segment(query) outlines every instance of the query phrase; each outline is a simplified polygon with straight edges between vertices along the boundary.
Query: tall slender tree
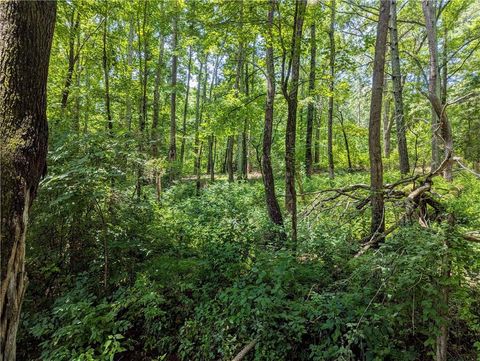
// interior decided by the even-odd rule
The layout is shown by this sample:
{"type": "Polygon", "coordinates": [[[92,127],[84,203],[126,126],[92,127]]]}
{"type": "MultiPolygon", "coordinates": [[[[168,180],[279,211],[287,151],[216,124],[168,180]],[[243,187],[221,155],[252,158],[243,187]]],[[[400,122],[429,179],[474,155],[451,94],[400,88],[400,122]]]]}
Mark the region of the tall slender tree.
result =
{"type": "MultiPolygon", "coordinates": [[[[176,160],[176,107],[177,83],[178,43],[178,14],[176,13],[173,17],[173,35],[172,50],[173,50],[171,74],[171,87],[170,112],[170,144],[169,148],[168,157],[170,165],[170,179],[174,179],[174,163],[176,160]]],[[[178,10],[175,8],[176,12],[178,10]]]]}
{"type": "Polygon", "coordinates": [[[20,313],[26,285],[25,258],[26,247],[25,241],[30,207],[36,195],[39,180],[46,173],[46,164],[48,131],[46,113],[46,90],[49,59],[56,14],[56,3],[51,1],[27,1],[15,0],[0,2],[0,165],[1,208],[0,247],[1,274],[0,297],[0,361],[14,361],[16,357],[16,336],[20,318],[20,313]]]}
{"type": "Polygon", "coordinates": [[[267,46],[266,50],[267,82],[267,94],[265,108],[265,119],[263,135],[262,162],[262,170],[267,209],[270,220],[276,225],[283,226],[283,219],[279,204],[276,197],[273,171],[271,161],[271,153],[273,126],[275,91],[275,74],[274,61],[273,38],[273,32],[274,16],[276,5],[276,0],[270,0],[270,5],[268,13],[268,29],[266,42],[267,46]]]}
{"type": "MultiPolygon", "coordinates": [[[[282,75],[282,91],[287,101],[288,110],[285,140],[285,181],[286,185],[285,198],[286,209],[291,214],[292,228],[291,238],[295,244],[297,237],[297,208],[295,182],[295,175],[296,171],[295,166],[296,124],[297,115],[298,95],[300,64],[301,44],[304,18],[307,0],[300,0],[295,3],[295,11],[291,45],[291,51],[287,73],[282,75]]],[[[285,64],[286,58],[286,54],[284,50],[282,63],[285,64]]]]}
{"type": "Polygon", "coordinates": [[[310,63],[309,86],[309,96],[312,97],[308,105],[307,112],[306,146],[305,147],[305,164],[306,174],[309,178],[313,172],[312,145],[313,132],[314,114],[314,101],[313,103],[315,86],[316,56],[316,30],[315,23],[312,23],[310,27],[310,63]]]}
{"type": "Polygon", "coordinates": [[[398,151],[399,153],[400,171],[403,176],[410,171],[406,134],[406,127],[404,117],[403,94],[400,62],[398,44],[397,17],[396,4],[397,0],[391,0],[391,18],[390,37],[391,55],[392,77],[394,100],[394,111],[396,127],[398,151]]]}
{"type": "Polygon", "coordinates": [[[328,110],[327,133],[327,145],[328,167],[329,177],[334,179],[334,170],[333,147],[333,116],[334,104],[335,70],[335,30],[336,4],[335,0],[331,0],[330,7],[330,18],[329,41],[330,45],[329,54],[329,68],[330,72],[329,87],[328,110]]]}
{"type": "Polygon", "coordinates": [[[372,208],[371,227],[371,233],[376,236],[383,234],[385,227],[384,200],[383,191],[383,170],[381,140],[381,123],[382,103],[384,79],[385,57],[388,30],[390,11],[390,4],[391,0],[380,0],[380,12],[377,27],[372,84],[372,90],[370,106],[369,133],[369,150],[370,168],[371,204],[372,208]]]}

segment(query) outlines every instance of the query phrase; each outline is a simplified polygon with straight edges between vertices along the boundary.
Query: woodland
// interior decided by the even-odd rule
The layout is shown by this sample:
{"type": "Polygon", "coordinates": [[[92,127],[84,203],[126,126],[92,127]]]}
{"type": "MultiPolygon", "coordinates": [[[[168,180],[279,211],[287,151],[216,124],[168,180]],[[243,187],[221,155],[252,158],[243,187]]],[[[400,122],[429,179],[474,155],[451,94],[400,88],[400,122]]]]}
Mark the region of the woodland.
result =
{"type": "Polygon", "coordinates": [[[0,2],[1,283],[0,304],[0,361],[31,360],[54,361],[161,361],[446,360],[480,360],[480,0],[129,0],[4,0],[0,2]]]}

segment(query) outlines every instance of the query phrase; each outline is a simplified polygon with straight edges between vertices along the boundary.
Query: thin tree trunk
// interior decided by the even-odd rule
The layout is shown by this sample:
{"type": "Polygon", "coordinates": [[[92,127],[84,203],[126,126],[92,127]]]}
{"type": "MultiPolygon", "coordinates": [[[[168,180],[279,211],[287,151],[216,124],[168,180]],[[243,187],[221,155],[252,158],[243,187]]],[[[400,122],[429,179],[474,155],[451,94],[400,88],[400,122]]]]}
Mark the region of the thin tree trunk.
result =
{"type": "Polygon", "coordinates": [[[349,145],[348,138],[344,125],[344,121],[343,114],[340,110],[339,115],[340,113],[340,119],[343,137],[344,138],[344,142],[347,155],[348,166],[348,170],[352,170],[353,169],[351,160],[350,151],[349,145]]]}
{"type": "MultiPolygon", "coordinates": [[[[199,147],[200,147],[199,132],[199,128],[201,120],[201,110],[200,106],[201,98],[201,89],[203,79],[203,75],[204,63],[200,61],[200,67],[198,76],[197,81],[196,98],[195,113],[195,127],[194,150],[194,173],[196,176],[199,171],[198,169],[199,163],[199,156],[200,152],[199,147]]],[[[205,65],[206,68],[206,62],[205,65]]]]}
{"type": "Polygon", "coordinates": [[[390,99],[387,94],[388,94],[387,89],[387,84],[385,80],[384,99],[383,124],[383,137],[384,143],[383,141],[385,157],[388,158],[390,157],[391,149],[391,130],[393,122],[390,118],[390,99]]]}
{"type": "Polygon", "coordinates": [[[182,166],[183,166],[185,154],[186,132],[186,126],[188,111],[188,107],[190,88],[191,69],[192,59],[192,46],[189,46],[189,56],[187,73],[186,92],[184,108],[183,115],[182,134],[182,138],[180,154],[180,158],[182,166]]]}
{"type": "MultiPolygon", "coordinates": [[[[305,166],[307,178],[311,176],[313,172],[312,151],[313,124],[314,122],[314,102],[310,101],[308,105],[307,112],[307,121],[306,138],[305,161],[305,166]]],[[[312,97],[314,96],[315,85],[316,51],[316,44],[315,23],[312,23],[310,30],[310,39],[311,43],[310,45],[311,49],[310,60],[309,89],[309,96],[312,97]]]]}
{"type": "Polygon", "coordinates": [[[75,53],[75,43],[76,35],[78,32],[80,21],[80,12],[76,10],[75,4],[73,7],[72,12],[70,20],[69,43],[68,58],[68,68],[64,88],[62,92],[61,108],[63,112],[67,106],[70,89],[72,82],[75,65],[78,59],[75,53]]]}
{"type": "Polygon", "coordinates": [[[1,151],[0,164],[1,168],[0,177],[1,196],[0,259],[1,276],[0,293],[0,361],[14,361],[16,357],[16,338],[23,298],[27,283],[25,268],[25,241],[30,207],[35,197],[39,181],[46,171],[46,164],[48,131],[46,113],[46,91],[49,57],[52,41],[56,12],[56,2],[16,1],[0,2],[0,137],[1,151]]]}
{"type": "Polygon", "coordinates": [[[227,139],[226,157],[225,162],[226,163],[225,167],[228,174],[228,181],[233,183],[234,179],[233,158],[234,137],[233,135],[229,135],[227,139]]]}
{"type": "Polygon", "coordinates": [[[429,87],[428,97],[438,120],[438,126],[436,126],[434,136],[437,140],[437,145],[441,140],[444,151],[444,155],[448,160],[443,173],[444,178],[448,181],[452,181],[452,163],[450,160],[453,155],[453,142],[451,130],[451,126],[449,121],[441,99],[441,90],[439,73],[438,68],[438,46],[436,30],[436,10],[432,0],[422,0],[422,7],[425,19],[430,58],[429,87]],[[436,136],[440,130],[440,136],[436,136]]]}
{"type": "Polygon", "coordinates": [[[103,50],[102,63],[104,75],[105,93],[105,107],[107,119],[107,128],[111,134],[113,130],[113,122],[111,114],[110,96],[109,77],[110,68],[107,50],[107,43],[108,21],[108,8],[107,13],[104,18],[102,43],[103,45],[103,50]]]}
{"type": "Polygon", "coordinates": [[[334,171],[333,148],[333,113],[334,101],[335,69],[335,19],[336,7],[335,0],[331,0],[331,11],[329,37],[330,44],[329,65],[330,70],[329,89],[328,115],[327,130],[327,144],[328,166],[329,177],[332,179],[334,178],[334,171]]]}
{"type": "Polygon", "coordinates": [[[381,141],[381,119],[385,61],[386,45],[388,30],[390,11],[390,0],[381,0],[380,5],[380,13],[378,22],[375,48],[374,65],[372,81],[372,91],[370,108],[369,131],[369,148],[372,215],[371,220],[371,231],[372,235],[383,234],[385,227],[383,186],[383,171],[381,141]]]}
{"type": "Polygon", "coordinates": [[[159,152],[158,150],[159,146],[159,141],[158,130],[160,107],[160,88],[162,81],[163,76],[162,72],[163,62],[165,43],[165,38],[161,33],[159,44],[159,52],[158,61],[156,66],[155,77],[154,89],[153,102],[153,108],[152,129],[151,133],[152,139],[152,154],[154,158],[158,158],[159,152]]]}
{"type": "MultiPolygon", "coordinates": [[[[133,50],[134,30],[133,17],[130,20],[129,28],[127,57],[127,61],[129,76],[129,82],[131,85],[133,78],[133,68],[132,70],[133,62],[133,50]]],[[[132,120],[131,99],[131,95],[129,91],[127,91],[126,96],[126,118],[128,129],[128,131],[131,131],[132,120]]]]}
{"type": "Polygon", "coordinates": [[[283,218],[275,192],[274,176],[271,161],[271,153],[273,126],[275,91],[275,74],[274,63],[273,40],[272,27],[273,29],[274,16],[276,5],[276,0],[270,0],[270,7],[268,13],[268,35],[266,53],[267,79],[267,95],[265,109],[265,119],[263,137],[262,160],[262,170],[266,201],[267,211],[270,219],[275,225],[283,226],[283,218]]]}
{"type": "Polygon", "coordinates": [[[404,112],[402,88],[401,70],[400,65],[398,42],[397,22],[396,5],[396,0],[391,0],[391,22],[390,35],[391,53],[392,73],[392,77],[394,100],[395,118],[397,138],[397,143],[399,155],[400,171],[402,175],[408,174],[410,170],[408,151],[406,136],[406,127],[404,117],[404,112]]]}
{"type": "Polygon", "coordinates": [[[298,99],[298,90],[300,65],[301,43],[304,18],[307,0],[300,0],[296,2],[295,10],[294,25],[292,37],[292,46],[290,62],[291,66],[291,79],[289,85],[285,79],[283,92],[287,100],[288,110],[285,141],[285,181],[286,185],[285,198],[286,210],[291,214],[292,230],[291,238],[295,248],[297,237],[297,208],[295,182],[295,154],[296,132],[296,123],[298,99]]]}
{"type": "Polygon", "coordinates": [[[320,108],[320,112],[319,113],[316,106],[314,109],[315,110],[314,117],[314,122],[316,126],[315,133],[315,143],[314,148],[315,146],[314,161],[315,167],[319,168],[320,166],[320,134],[321,120],[321,116],[323,108],[322,103],[322,98],[321,98],[316,102],[318,103],[320,108]]]}
{"type": "Polygon", "coordinates": [[[172,47],[173,51],[172,66],[171,85],[172,89],[171,93],[170,114],[170,143],[168,157],[170,165],[170,180],[172,180],[175,176],[174,164],[176,160],[176,97],[177,89],[176,91],[177,79],[177,67],[178,57],[177,53],[178,39],[178,33],[177,14],[173,18],[173,42],[172,47]]]}

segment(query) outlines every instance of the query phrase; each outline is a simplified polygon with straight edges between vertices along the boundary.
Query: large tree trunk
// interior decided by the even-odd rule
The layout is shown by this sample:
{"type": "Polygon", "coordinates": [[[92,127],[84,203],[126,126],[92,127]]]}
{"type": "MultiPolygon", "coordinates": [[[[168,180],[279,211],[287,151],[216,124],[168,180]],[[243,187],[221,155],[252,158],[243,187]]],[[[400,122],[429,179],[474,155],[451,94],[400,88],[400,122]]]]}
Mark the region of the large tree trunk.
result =
{"type": "Polygon", "coordinates": [[[397,21],[396,6],[396,0],[391,0],[391,24],[390,33],[392,77],[394,100],[394,109],[397,138],[397,143],[399,155],[400,171],[402,175],[408,174],[410,170],[407,144],[406,137],[406,127],[404,117],[402,85],[398,43],[397,21]]]}
{"type": "Polygon", "coordinates": [[[301,44],[303,25],[306,6],[306,0],[300,0],[296,2],[295,8],[294,27],[292,37],[292,46],[290,62],[291,64],[291,77],[290,84],[284,83],[283,85],[284,89],[283,92],[287,100],[288,108],[285,142],[285,181],[286,185],[285,198],[286,210],[291,214],[292,226],[292,240],[295,244],[297,237],[297,208],[295,182],[295,154],[296,132],[296,123],[298,99],[298,91],[300,63],[301,44]]]}
{"type": "Polygon", "coordinates": [[[177,67],[178,57],[177,53],[178,39],[178,33],[177,14],[173,18],[173,41],[172,45],[173,53],[172,63],[171,86],[172,88],[171,93],[170,116],[170,144],[169,149],[168,156],[170,171],[169,175],[171,180],[175,177],[174,163],[176,160],[176,97],[177,89],[176,91],[177,79],[177,67]]]}
{"type": "Polygon", "coordinates": [[[265,191],[267,210],[270,219],[274,224],[283,225],[283,219],[279,204],[275,193],[274,176],[270,158],[272,141],[274,108],[275,88],[274,53],[273,50],[273,36],[272,31],[274,18],[274,14],[276,6],[276,0],[270,0],[270,8],[268,14],[268,32],[269,38],[267,42],[266,54],[267,76],[267,95],[265,109],[265,120],[263,138],[262,167],[263,180],[265,191]]]}
{"type": "Polygon", "coordinates": [[[446,113],[445,108],[441,98],[441,89],[438,65],[438,46],[436,30],[436,9],[433,0],[423,0],[422,7],[425,19],[430,59],[429,84],[429,88],[428,97],[432,106],[436,119],[438,119],[438,124],[434,124],[432,137],[436,140],[437,147],[441,142],[444,152],[444,156],[448,161],[443,173],[444,178],[448,181],[452,181],[452,163],[450,160],[453,154],[453,140],[451,130],[451,126],[446,113]],[[438,130],[441,133],[438,135],[438,130]]]}
{"type": "Polygon", "coordinates": [[[383,171],[381,141],[381,123],[382,103],[386,46],[390,9],[390,0],[380,0],[380,13],[377,28],[372,85],[372,91],[370,108],[369,131],[369,150],[370,166],[371,188],[371,203],[372,207],[371,228],[372,235],[382,234],[385,228],[383,186],[383,171]]]}
{"type": "Polygon", "coordinates": [[[0,158],[1,214],[1,235],[0,240],[1,256],[0,321],[0,361],[14,361],[16,357],[16,336],[24,292],[26,287],[25,258],[25,240],[30,206],[35,197],[39,181],[46,170],[46,164],[48,129],[46,115],[46,89],[49,57],[55,20],[56,6],[55,2],[13,0],[0,3],[0,134],[1,154],[0,158]]]}
{"type": "Polygon", "coordinates": [[[333,120],[334,94],[335,60],[335,35],[334,31],[335,27],[335,14],[336,8],[335,0],[331,0],[331,14],[329,36],[330,44],[329,65],[330,69],[329,90],[328,114],[327,129],[327,144],[328,166],[329,177],[333,179],[334,177],[333,143],[333,120]]]}
{"type": "Polygon", "coordinates": [[[186,93],[183,116],[182,133],[182,138],[180,154],[180,160],[183,166],[184,160],[185,154],[184,156],[185,151],[186,135],[186,124],[188,112],[188,107],[190,88],[191,69],[192,59],[192,46],[189,46],[189,56],[187,73],[186,92],[186,93]]]}
{"type": "MultiPolygon", "coordinates": [[[[305,164],[306,174],[309,178],[313,173],[312,150],[313,124],[314,122],[314,103],[312,99],[308,104],[307,113],[307,120],[306,139],[305,160],[305,164]]],[[[313,93],[315,89],[315,78],[316,56],[316,44],[315,23],[311,24],[310,37],[311,42],[310,46],[311,48],[310,61],[309,90],[309,96],[312,97],[315,95],[313,93]]]]}

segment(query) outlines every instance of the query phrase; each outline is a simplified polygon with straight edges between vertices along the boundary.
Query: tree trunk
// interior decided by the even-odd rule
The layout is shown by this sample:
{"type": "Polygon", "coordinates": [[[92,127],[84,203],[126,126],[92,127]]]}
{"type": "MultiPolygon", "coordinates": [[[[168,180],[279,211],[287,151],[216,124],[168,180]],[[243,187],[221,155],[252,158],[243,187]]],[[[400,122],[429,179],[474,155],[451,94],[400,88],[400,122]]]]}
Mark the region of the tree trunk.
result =
{"type": "Polygon", "coordinates": [[[394,100],[394,113],[396,126],[397,142],[399,155],[400,171],[402,175],[408,174],[410,170],[407,144],[406,137],[406,127],[404,117],[404,113],[402,87],[401,72],[399,54],[397,25],[396,2],[398,0],[392,0],[391,5],[391,25],[390,32],[392,77],[394,100]]]}
{"type": "Polygon", "coordinates": [[[296,123],[298,99],[298,90],[300,65],[301,43],[304,18],[307,0],[300,0],[296,2],[295,9],[294,25],[292,37],[291,58],[290,57],[291,71],[291,79],[289,85],[285,79],[283,92],[287,100],[288,110],[285,141],[285,181],[286,185],[285,198],[286,210],[291,214],[292,228],[292,242],[296,243],[297,237],[297,208],[295,182],[295,154],[296,132],[296,123]]]}
{"type": "Polygon", "coordinates": [[[371,222],[371,231],[372,235],[382,234],[385,228],[383,186],[383,171],[381,141],[381,123],[382,103],[386,46],[390,9],[390,0],[381,0],[380,5],[380,13],[377,27],[372,84],[372,89],[370,109],[369,130],[369,145],[371,196],[372,213],[371,222]]]}
{"type": "Polygon", "coordinates": [[[158,149],[159,145],[158,126],[159,122],[160,104],[160,88],[162,81],[163,76],[162,74],[163,60],[165,44],[165,38],[161,33],[160,37],[158,62],[156,67],[155,76],[154,90],[153,101],[153,108],[152,129],[151,133],[152,141],[152,154],[154,158],[158,158],[159,153],[158,149]]]}
{"type": "Polygon", "coordinates": [[[267,211],[270,219],[275,225],[283,226],[283,219],[279,204],[276,197],[273,171],[271,161],[271,151],[273,127],[274,108],[275,88],[275,74],[274,63],[273,40],[272,27],[273,29],[274,14],[276,6],[276,0],[270,0],[270,6],[268,14],[268,36],[266,52],[267,79],[267,95],[265,109],[265,119],[263,137],[262,160],[262,165],[263,181],[265,189],[267,211]]]}
{"type": "Polygon", "coordinates": [[[225,163],[226,163],[225,167],[228,174],[228,181],[233,183],[234,179],[233,158],[234,137],[233,135],[229,135],[227,139],[226,159],[225,163]]]}
{"type": "Polygon", "coordinates": [[[443,175],[447,181],[452,181],[452,163],[450,160],[453,155],[453,141],[451,131],[451,126],[444,108],[445,104],[442,104],[440,80],[438,68],[438,46],[436,30],[436,9],[432,0],[423,0],[422,7],[425,19],[430,58],[429,85],[428,97],[432,106],[435,116],[438,120],[438,124],[434,124],[435,127],[433,136],[437,141],[437,146],[441,141],[444,151],[444,155],[447,160],[447,165],[444,170],[443,175]],[[438,129],[440,132],[440,136],[438,136],[438,129]]]}
{"type": "Polygon", "coordinates": [[[390,118],[390,99],[387,95],[388,93],[386,89],[387,84],[385,80],[384,98],[384,102],[383,125],[383,132],[384,148],[385,158],[389,158],[391,151],[391,130],[393,122],[390,118]]]}
{"type": "Polygon", "coordinates": [[[78,59],[75,53],[75,41],[76,35],[78,31],[80,22],[80,12],[76,10],[75,5],[73,5],[71,17],[69,22],[70,24],[69,38],[68,57],[68,68],[64,88],[62,92],[61,108],[63,112],[67,106],[70,89],[72,82],[75,65],[78,59]]]}
{"type": "Polygon", "coordinates": [[[344,138],[344,142],[347,155],[348,166],[348,170],[352,170],[353,169],[351,159],[349,145],[348,138],[344,125],[343,113],[340,110],[339,115],[340,113],[340,119],[343,137],[344,138]]]}
{"type": "Polygon", "coordinates": [[[109,73],[110,72],[109,61],[107,52],[107,48],[108,16],[108,8],[107,10],[107,14],[105,14],[103,28],[103,35],[102,39],[103,49],[102,64],[104,76],[105,92],[105,108],[107,119],[107,129],[111,134],[113,130],[113,122],[111,114],[110,103],[109,73]]]}
{"type": "Polygon", "coordinates": [[[189,56],[187,73],[186,92],[184,108],[183,116],[182,133],[182,138],[180,156],[180,160],[183,166],[184,161],[186,137],[186,124],[188,112],[188,107],[190,88],[191,69],[192,59],[192,46],[189,46],[189,56]]]}
{"type": "Polygon", "coordinates": [[[321,98],[316,102],[319,103],[320,111],[319,113],[316,106],[314,109],[315,110],[314,117],[314,122],[316,126],[315,133],[315,141],[314,148],[315,146],[314,161],[315,167],[319,168],[320,166],[320,132],[321,120],[321,116],[323,109],[321,98]]]}
{"type": "Polygon", "coordinates": [[[0,242],[1,256],[0,319],[0,361],[14,361],[16,357],[16,335],[19,323],[21,306],[27,282],[25,270],[25,240],[30,206],[35,197],[39,181],[46,171],[46,164],[48,129],[46,115],[46,89],[49,57],[55,21],[56,3],[44,1],[16,1],[0,2],[0,133],[1,155],[0,159],[1,211],[1,231],[0,242]]]}
{"type": "MultiPolygon", "coordinates": [[[[133,63],[133,51],[134,29],[133,18],[130,20],[128,40],[127,51],[127,63],[129,75],[129,81],[131,85],[133,78],[133,73],[132,69],[133,63]]],[[[127,90],[126,99],[126,118],[128,129],[128,131],[131,131],[132,118],[131,101],[131,94],[127,90]]]]}
{"type": "Polygon", "coordinates": [[[200,61],[200,67],[198,76],[197,81],[196,98],[195,113],[195,122],[194,145],[194,174],[197,174],[198,159],[199,149],[199,126],[201,119],[200,120],[201,114],[200,109],[201,93],[201,89],[204,63],[200,61]]]}
{"type": "MultiPolygon", "coordinates": [[[[312,151],[313,121],[314,123],[314,103],[312,99],[308,104],[307,113],[307,121],[306,138],[305,161],[305,168],[307,177],[311,176],[313,172],[312,151]]],[[[315,82],[316,54],[316,45],[315,22],[311,26],[310,42],[311,41],[310,48],[311,46],[310,63],[309,88],[309,96],[314,98],[315,82]]]]}
{"type": "Polygon", "coordinates": [[[172,64],[171,85],[172,88],[171,93],[170,116],[170,143],[168,156],[170,171],[170,181],[175,177],[174,164],[176,160],[176,97],[177,71],[177,67],[178,57],[177,53],[178,39],[178,33],[177,14],[173,18],[173,42],[172,46],[173,52],[172,64]]]}
{"type": "Polygon", "coordinates": [[[335,0],[331,0],[331,15],[330,22],[329,39],[330,43],[329,64],[330,69],[329,90],[328,118],[327,127],[327,144],[328,164],[328,168],[329,176],[332,180],[334,177],[334,171],[333,148],[333,120],[334,94],[335,72],[335,17],[336,7],[335,0]]]}

